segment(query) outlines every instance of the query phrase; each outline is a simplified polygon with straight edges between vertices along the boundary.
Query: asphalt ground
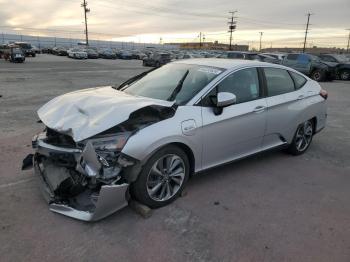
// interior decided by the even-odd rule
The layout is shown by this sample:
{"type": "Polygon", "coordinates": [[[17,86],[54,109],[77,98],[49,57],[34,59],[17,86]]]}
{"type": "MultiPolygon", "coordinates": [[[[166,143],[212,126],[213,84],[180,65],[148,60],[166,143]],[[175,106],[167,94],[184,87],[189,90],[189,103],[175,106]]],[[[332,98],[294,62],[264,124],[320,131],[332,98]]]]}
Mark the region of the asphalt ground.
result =
{"type": "Polygon", "coordinates": [[[308,152],[301,156],[294,157],[279,151],[268,152],[198,174],[190,180],[186,189],[187,194],[168,206],[153,211],[152,216],[145,219],[128,207],[97,223],[86,223],[50,212],[39,191],[37,183],[32,171],[20,171],[22,160],[31,150],[31,137],[43,127],[37,123],[36,110],[43,104],[57,95],[84,88],[117,84],[145,70],[140,61],[106,60],[87,60],[81,61],[49,55],[39,55],[35,58],[28,58],[24,64],[13,64],[0,59],[0,261],[319,261],[350,261],[350,82],[333,81],[320,84],[329,92],[327,127],[320,133],[316,135],[308,152]]]}

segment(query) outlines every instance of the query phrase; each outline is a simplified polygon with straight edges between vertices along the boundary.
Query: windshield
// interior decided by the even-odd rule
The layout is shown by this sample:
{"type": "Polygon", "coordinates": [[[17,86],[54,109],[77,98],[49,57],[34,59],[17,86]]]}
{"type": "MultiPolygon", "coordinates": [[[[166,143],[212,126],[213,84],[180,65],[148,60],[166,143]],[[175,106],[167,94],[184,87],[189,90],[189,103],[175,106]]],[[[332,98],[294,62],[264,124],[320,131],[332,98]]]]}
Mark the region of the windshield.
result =
{"type": "Polygon", "coordinates": [[[350,61],[349,57],[348,59],[345,55],[334,55],[334,57],[340,62],[344,62],[342,63],[346,62],[349,62],[350,61]]]}
{"type": "Polygon", "coordinates": [[[216,77],[224,71],[223,69],[205,66],[183,64],[179,63],[172,64],[169,64],[151,72],[136,82],[127,87],[124,91],[127,93],[138,96],[142,96],[157,99],[170,101],[175,100],[177,104],[181,105],[187,102],[210,82],[216,77]]]}

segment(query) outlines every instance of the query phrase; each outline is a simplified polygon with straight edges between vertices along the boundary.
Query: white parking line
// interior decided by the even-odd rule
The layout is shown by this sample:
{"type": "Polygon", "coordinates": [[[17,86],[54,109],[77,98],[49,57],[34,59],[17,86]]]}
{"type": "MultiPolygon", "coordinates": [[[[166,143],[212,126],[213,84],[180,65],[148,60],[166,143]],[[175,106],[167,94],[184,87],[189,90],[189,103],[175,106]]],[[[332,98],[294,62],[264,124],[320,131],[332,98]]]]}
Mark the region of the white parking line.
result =
{"type": "Polygon", "coordinates": [[[2,184],[0,185],[0,189],[6,188],[14,186],[21,184],[27,183],[35,179],[34,177],[26,179],[25,179],[15,182],[4,184],[2,184]]]}

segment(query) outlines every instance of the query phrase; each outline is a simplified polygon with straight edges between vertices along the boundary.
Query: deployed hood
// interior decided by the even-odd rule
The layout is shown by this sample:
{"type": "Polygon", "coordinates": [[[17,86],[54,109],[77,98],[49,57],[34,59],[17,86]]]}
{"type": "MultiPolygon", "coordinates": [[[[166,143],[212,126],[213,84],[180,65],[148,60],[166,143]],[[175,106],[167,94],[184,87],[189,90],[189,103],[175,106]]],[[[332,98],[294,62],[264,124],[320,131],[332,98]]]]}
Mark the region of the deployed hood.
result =
{"type": "Polygon", "coordinates": [[[38,110],[38,116],[46,126],[58,132],[68,134],[77,142],[98,134],[123,122],[128,120],[130,114],[141,108],[153,105],[168,107],[172,106],[173,102],[164,101],[160,100],[143,97],[138,97],[116,90],[110,87],[91,88],[65,94],[57,97],[48,102],[38,110]]]}

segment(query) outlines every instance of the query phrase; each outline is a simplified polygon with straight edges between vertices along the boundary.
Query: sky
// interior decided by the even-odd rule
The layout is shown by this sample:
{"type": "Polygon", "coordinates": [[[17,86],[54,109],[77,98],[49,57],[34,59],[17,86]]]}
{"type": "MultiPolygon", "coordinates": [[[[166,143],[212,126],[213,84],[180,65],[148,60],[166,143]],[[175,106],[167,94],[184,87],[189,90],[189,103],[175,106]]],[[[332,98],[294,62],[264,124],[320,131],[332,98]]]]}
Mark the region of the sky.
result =
{"type": "MultiPolygon", "coordinates": [[[[146,1],[126,0],[88,0],[88,7],[92,10],[88,15],[88,23],[91,39],[154,43],[181,42],[192,42],[199,41],[199,32],[203,33],[206,41],[217,41],[228,44],[229,38],[228,29],[229,11],[236,11],[237,29],[233,34],[233,44],[248,44],[254,48],[258,45],[260,36],[259,32],[263,32],[262,41],[264,47],[282,47],[286,46],[301,47],[304,39],[305,28],[308,12],[312,13],[310,20],[310,31],[308,37],[307,46],[337,47],[346,48],[350,25],[350,0],[221,0],[150,0],[146,1]]],[[[83,9],[80,5],[82,0],[0,0],[0,33],[9,33],[64,37],[83,38],[84,26],[84,18],[83,9]]]]}

